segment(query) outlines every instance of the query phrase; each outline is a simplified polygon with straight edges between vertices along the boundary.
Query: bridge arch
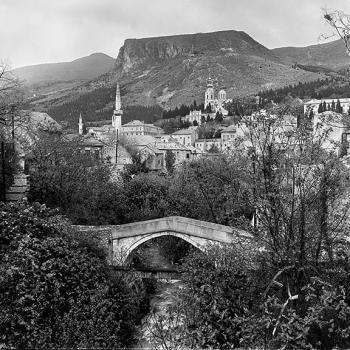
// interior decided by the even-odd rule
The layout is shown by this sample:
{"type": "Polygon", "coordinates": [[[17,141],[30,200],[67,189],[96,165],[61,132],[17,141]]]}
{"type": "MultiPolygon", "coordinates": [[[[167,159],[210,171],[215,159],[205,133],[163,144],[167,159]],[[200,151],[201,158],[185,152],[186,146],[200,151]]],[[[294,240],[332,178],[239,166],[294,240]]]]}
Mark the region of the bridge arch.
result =
{"type": "Polygon", "coordinates": [[[155,238],[161,237],[164,236],[170,236],[177,237],[187,242],[196,248],[202,251],[204,250],[204,245],[199,243],[193,239],[190,238],[190,236],[181,233],[169,231],[164,231],[166,232],[159,232],[140,237],[137,241],[132,244],[131,245],[125,252],[125,260],[127,260],[131,253],[136,250],[139,246],[146,242],[155,238]]]}
{"type": "Polygon", "coordinates": [[[202,250],[208,242],[213,242],[234,244],[244,239],[252,240],[252,236],[247,232],[236,228],[188,218],[175,216],[143,221],[120,225],[94,226],[76,226],[77,232],[92,232],[101,238],[101,245],[107,249],[109,263],[115,265],[124,265],[129,254],[143,243],[154,238],[167,235],[178,237],[189,243],[195,247],[202,250]]]}
{"type": "Polygon", "coordinates": [[[121,225],[113,228],[111,234],[112,238],[113,264],[118,265],[125,264],[126,260],[135,249],[143,243],[153,238],[169,235],[178,237],[189,243],[195,247],[202,250],[210,242],[234,243],[238,236],[249,236],[247,232],[241,230],[226,226],[183,217],[174,216],[121,225]]]}

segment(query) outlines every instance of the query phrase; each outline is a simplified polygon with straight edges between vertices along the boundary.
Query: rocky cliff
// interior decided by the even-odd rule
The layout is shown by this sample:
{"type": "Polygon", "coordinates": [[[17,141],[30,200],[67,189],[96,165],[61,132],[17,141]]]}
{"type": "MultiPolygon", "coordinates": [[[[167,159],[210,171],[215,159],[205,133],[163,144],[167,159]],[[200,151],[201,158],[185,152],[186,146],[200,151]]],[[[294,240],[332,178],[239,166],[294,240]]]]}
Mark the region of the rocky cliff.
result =
{"type": "Polygon", "coordinates": [[[207,79],[209,75],[217,80],[217,87],[226,86],[229,97],[242,96],[254,93],[267,88],[275,88],[291,84],[313,80],[322,77],[322,75],[299,69],[293,69],[291,64],[285,62],[275,53],[256,41],[247,34],[241,31],[230,30],[210,33],[200,33],[153,38],[133,39],[127,39],[119,52],[116,62],[114,80],[118,79],[125,88],[124,102],[130,104],[159,104],[165,107],[174,106],[183,103],[192,103],[194,98],[200,103],[203,99],[207,79]]]}
{"type": "Polygon", "coordinates": [[[244,32],[231,30],[232,31],[223,31],[211,33],[202,33],[161,37],[137,39],[126,39],[119,52],[116,63],[116,68],[126,72],[142,64],[151,64],[160,63],[173,58],[182,57],[193,57],[210,53],[215,54],[223,54],[227,53],[234,54],[258,55],[259,56],[268,57],[273,60],[278,60],[278,57],[265,47],[257,42],[244,32]]]}
{"type": "Polygon", "coordinates": [[[225,85],[228,98],[253,94],[265,89],[272,89],[300,82],[312,81],[324,77],[324,73],[316,73],[293,67],[291,63],[284,60],[275,52],[267,48],[256,41],[245,32],[231,30],[209,33],[202,33],[139,39],[126,39],[120,50],[112,71],[78,87],[63,92],[46,94],[41,100],[33,101],[43,110],[68,103],[72,106],[72,110],[67,110],[66,114],[71,114],[78,110],[87,110],[78,106],[85,101],[89,93],[89,103],[95,100],[106,101],[104,106],[98,105],[98,111],[96,105],[91,106],[96,113],[112,109],[114,96],[110,94],[103,97],[103,89],[115,86],[117,80],[120,84],[122,92],[122,101],[124,105],[152,105],[157,104],[165,108],[172,107],[182,104],[191,104],[195,98],[198,104],[203,102],[208,76],[214,78],[217,89],[225,85]],[[96,90],[96,98],[93,97],[96,90]]]}

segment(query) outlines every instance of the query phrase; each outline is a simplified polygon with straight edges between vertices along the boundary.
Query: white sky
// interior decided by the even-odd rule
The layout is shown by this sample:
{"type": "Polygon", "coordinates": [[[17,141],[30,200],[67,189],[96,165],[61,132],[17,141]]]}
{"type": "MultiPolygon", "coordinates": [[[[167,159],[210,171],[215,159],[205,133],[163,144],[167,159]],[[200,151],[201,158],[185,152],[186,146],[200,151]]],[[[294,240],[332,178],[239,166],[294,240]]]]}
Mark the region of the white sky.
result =
{"type": "Polygon", "coordinates": [[[350,14],[350,0],[0,0],[0,59],[5,59],[13,68],[26,65],[50,62],[68,61],[97,52],[103,52],[115,58],[125,39],[188,33],[205,32],[220,30],[243,30],[259,42],[269,48],[284,46],[304,46],[319,43],[319,34],[331,32],[322,17],[322,8],[339,9],[350,14]]]}

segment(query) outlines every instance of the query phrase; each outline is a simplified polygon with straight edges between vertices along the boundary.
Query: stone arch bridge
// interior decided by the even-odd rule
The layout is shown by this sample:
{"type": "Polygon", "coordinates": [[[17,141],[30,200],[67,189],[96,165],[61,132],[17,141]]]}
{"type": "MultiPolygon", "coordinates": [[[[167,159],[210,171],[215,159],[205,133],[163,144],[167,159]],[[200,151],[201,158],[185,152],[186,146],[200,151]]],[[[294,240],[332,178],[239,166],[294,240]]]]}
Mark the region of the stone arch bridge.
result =
{"type": "Polygon", "coordinates": [[[75,226],[78,232],[92,232],[98,235],[100,233],[105,247],[108,248],[110,264],[120,266],[124,265],[127,259],[133,251],[142,244],[149,240],[162,236],[174,236],[186,241],[199,249],[203,249],[208,242],[231,243],[236,243],[240,240],[245,239],[250,239],[251,235],[245,231],[227,226],[178,216],[172,216],[163,218],[137,222],[121,225],[97,226],[75,226]]]}

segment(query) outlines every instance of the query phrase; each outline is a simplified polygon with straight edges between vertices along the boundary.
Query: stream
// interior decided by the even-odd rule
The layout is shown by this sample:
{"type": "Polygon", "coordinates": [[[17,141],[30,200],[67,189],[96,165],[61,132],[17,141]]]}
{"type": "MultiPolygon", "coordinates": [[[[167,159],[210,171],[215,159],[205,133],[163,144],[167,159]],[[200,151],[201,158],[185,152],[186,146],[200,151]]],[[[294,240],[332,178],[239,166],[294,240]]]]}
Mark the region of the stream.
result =
{"type": "Polygon", "coordinates": [[[151,312],[145,316],[138,330],[137,339],[137,343],[129,349],[151,349],[153,350],[157,348],[155,344],[152,344],[147,341],[147,335],[149,328],[152,324],[153,320],[150,316],[153,312],[155,312],[154,316],[156,317],[164,312],[166,306],[173,303],[176,292],[182,286],[182,282],[179,280],[158,280],[157,283],[156,291],[150,302],[151,306],[151,312]]]}
{"type": "MultiPolygon", "coordinates": [[[[164,310],[168,305],[173,303],[177,289],[181,288],[182,284],[181,280],[167,280],[163,279],[161,280],[157,280],[155,293],[151,296],[150,305],[150,311],[143,319],[137,331],[137,336],[136,334],[137,342],[128,350],[137,349],[150,349],[154,350],[157,349],[156,345],[152,344],[147,341],[147,334],[154,321],[154,317],[164,314],[164,310]]],[[[151,267],[171,268],[175,267],[160,253],[159,247],[155,245],[151,245],[143,250],[143,256],[147,258],[148,264],[151,267]]]]}

